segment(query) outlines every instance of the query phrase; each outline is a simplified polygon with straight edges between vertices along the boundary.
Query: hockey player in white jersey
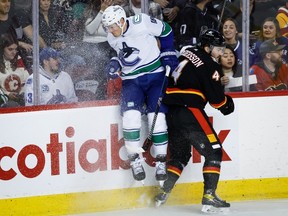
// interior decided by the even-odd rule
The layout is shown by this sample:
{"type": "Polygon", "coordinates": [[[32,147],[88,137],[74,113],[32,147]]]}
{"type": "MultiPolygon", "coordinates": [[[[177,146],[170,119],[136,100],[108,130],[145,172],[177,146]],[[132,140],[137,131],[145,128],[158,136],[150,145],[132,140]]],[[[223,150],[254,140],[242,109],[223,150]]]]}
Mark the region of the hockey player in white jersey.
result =
{"type": "MultiPolygon", "coordinates": [[[[140,14],[127,18],[124,9],[119,5],[109,7],[103,12],[102,19],[103,27],[107,30],[108,34],[107,38],[111,47],[115,49],[117,53],[117,57],[112,58],[106,69],[107,73],[111,79],[120,76],[122,80],[121,103],[121,110],[123,117],[123,135],[134,179],[138,181],[143,181],[146,176],[137,148],[139,149],[141,145],[140,141],[141,115],[147,112],[149,130],[150,130],[158,98],[161,92],[161,88],[165,75],[164,69],[166,65],[170,66],[172,71],[177,67],[178,61],[173,43],[173,33],[171,28],[167,23],[151,17],[145,14],[140,14]]],[[[156,172],[155,176],[157,181],[162,181],[167,178],[166,167],[166,159],[168,139],[167,132],[167,126],[165,118],[166,107],[161,105],[160,109],[152,135],[152,139],[156,157],[156,172]]]]}
{"type": "MultiPolygon", "coordinates": [[[[60,71],[59,66],[60,65],[59,58],[59,53],[55,50],[49,47],[42,50],[39,55],[40,59],[39,77],[40,87],[39,85],[40,91],[40,98],[39,105],[54,104],[70,103],[77,102],[78,99],[75,93],[74,85],[71,78],[69,74],[63,71],[60,71]]],[[[28,106],[35,105],[33,89],[33,75],[32,73],[26,81],[25,98],[25,105],[28,106]]]]}

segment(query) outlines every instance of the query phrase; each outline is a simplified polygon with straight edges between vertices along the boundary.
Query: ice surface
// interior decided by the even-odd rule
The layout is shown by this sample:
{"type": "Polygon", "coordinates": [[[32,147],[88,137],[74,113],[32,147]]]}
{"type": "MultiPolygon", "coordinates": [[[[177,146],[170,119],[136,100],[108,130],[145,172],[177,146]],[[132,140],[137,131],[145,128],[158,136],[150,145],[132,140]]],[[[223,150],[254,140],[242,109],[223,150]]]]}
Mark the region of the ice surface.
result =
{"type": "Polygon", "coordinates": [[[117,211],[105,212],[101,212],[86,214],[80,214],[76,216],[185,216],[208,215],[220,215],[243,216],[288,216],[288,199],[281,199],[279,200],[273,200],[253,201],[231,202],[230,211],[226,213],[208,214],[201,213],[201,205],[191,205],[169,206],[162,206],[158,208],[154,208],[134,209],[117,211]]]}

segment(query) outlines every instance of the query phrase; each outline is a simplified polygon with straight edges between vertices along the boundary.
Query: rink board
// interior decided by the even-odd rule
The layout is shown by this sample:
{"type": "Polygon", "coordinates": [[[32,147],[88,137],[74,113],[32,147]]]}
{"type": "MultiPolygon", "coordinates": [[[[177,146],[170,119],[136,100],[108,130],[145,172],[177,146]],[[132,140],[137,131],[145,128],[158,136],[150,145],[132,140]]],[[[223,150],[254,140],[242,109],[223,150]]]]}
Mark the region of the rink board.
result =
{"type": "MultiPolygon", "coordinates": [[[[152,199],[158,190],[154,179],[153,156],[153,149],[143,155],[146,159],[145,167],[147,176],[144,186],[132,180],[128,164],[121,131],[121,120],[118,103],[92,103],[72,106],[56,106],[57,110],[48,107],[24,108],[16,108],[12,114],[4,110],[0,115],[1,126],[0,159],[0,207],[2,215],[54,215],[113,210],[144,207],[153,205],[152,199]]],[[[207,111],[220,138],[223,143],[224,152],[221,175],[218,192],[221,197],[230,201],[278,198],[288,198],[288,165],[287,124],[288,116],[286,112],[288,108],[288,95],[257,97],[250,96],[242,98],[235,95],[235,102],[236,108],[234,113],[224,117],[218,111],[207,106],[207,111]]],[[[203,158],[193,151],[193,157],[180,178],[168,201],[168,205],[199,203],[202,195],[202,172],[203,158]]],[[[144,131],[141,139],[144,140],[146,131],[144,131]]],[[[143,118],[143,124],[147,119],[143,118]]]]}

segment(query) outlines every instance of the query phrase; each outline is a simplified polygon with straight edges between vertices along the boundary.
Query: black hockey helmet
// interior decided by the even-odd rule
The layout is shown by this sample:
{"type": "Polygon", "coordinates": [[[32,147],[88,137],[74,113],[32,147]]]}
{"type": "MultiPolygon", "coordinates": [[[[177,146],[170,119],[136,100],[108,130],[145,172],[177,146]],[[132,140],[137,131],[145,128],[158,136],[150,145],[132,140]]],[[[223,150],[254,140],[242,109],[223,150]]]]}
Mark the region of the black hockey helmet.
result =
{"type": "Polygon", "coordinates": [[[221,46],[219,47],[225,46],[225,40],[222,34],[216,30],[212,29],[207,29],[202,33],[200,34],[199,41],[198,45],[203,48],[203,47],[207,45],[210,46],[221,46]]]}

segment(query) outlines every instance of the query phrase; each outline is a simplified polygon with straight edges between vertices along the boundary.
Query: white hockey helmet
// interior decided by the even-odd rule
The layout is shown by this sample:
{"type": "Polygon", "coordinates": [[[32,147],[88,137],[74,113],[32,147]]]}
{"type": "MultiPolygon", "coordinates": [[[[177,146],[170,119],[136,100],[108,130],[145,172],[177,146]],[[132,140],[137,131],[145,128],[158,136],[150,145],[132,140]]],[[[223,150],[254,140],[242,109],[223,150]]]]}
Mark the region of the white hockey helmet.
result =
{"type": "Polygon", "coordinates": [[[122,7],[118,5],[113,5],[115,6],[111,6],[107,7],[103,13],[102,18],[102,23],[104,27],[106,27],[110,26],[115,23],[121,28],[122,28],[122,26],[120,20],[123,18],[126,23],[126,15],[125,11],[122,7]]]}

